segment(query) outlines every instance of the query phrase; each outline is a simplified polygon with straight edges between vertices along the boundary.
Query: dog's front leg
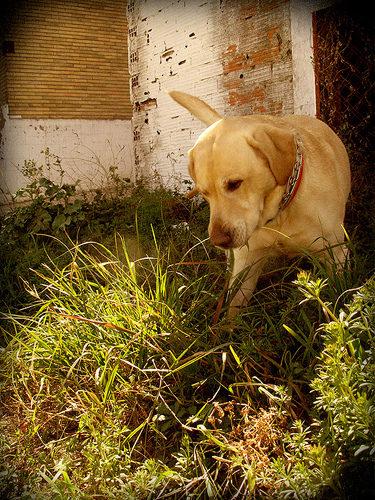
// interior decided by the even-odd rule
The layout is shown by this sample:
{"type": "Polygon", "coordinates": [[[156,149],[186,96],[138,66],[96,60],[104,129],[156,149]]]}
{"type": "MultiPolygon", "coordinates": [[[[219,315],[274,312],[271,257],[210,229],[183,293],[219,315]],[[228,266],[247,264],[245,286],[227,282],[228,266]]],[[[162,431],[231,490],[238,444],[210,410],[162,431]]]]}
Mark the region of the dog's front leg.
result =
{"type": "Polygon", "coordinates": [[[228,257],[231,276],[229,286],[229,293],[232,297],[230,303],[228,314],[229,318],[233,318],[238,313],[240,308],[247,304],[256,286],[259,277],[266,262],[271,255],[270,248],[254,248],[249,241],[248,245],[232,251],[228,257]]]}

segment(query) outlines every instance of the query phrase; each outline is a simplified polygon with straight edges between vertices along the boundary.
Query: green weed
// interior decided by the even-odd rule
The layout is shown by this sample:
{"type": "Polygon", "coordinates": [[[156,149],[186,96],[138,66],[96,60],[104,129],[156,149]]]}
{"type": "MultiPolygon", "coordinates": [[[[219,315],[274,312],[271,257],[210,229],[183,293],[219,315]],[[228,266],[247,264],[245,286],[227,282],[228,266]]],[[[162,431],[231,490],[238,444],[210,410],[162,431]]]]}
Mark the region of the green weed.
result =
{"type": "MultiPolygon", "coordinates": [[[[228,274],[223,256],[206,243],[207,207],[189,201],[161,187],[152,190],[139,183],[121,200],[98,195],[93,203],[83,200],[78,217],[60,229],[52,226],[42,234],[32,230],[22,208],[3,221],[0,242],[5,268],[1,278],[3,311],[2,318],[1,384],[0,493],[4,498],[45,499],[258,498],[349,498],[353,495],[370,497],[375,452],[374,445],[374,281],[369,260],[356,254],[356,244],[349,242],[351,258],[345,269],[328,272],[315,255],[307,255],[288,264],[282,261],[265,273],[249,306],[241,312],[233,325],[225,317],[229,297],[224,294],[228,274]],[[359,473],[364,481],[355,481],[359,473]]],[[[40,189],[39,180],[32,189],[40,189]]]]}
{"type": "MultiPolygon", "coordinates": [[[[323,294],[332,278],[302,272],[294,283],[268,284],[239,319],[234,331],[225,321],[225,304],[219,317],[216,310],[225,277],[225,265],[211,260],[194,264],[195,247],[185,253],[183,260],[172,261],[170,251],[154,237],[153,255],[132,260],[123,238],[117,237],[114,252],[99,243],[61,244],[65,265],[57,265],[51,260],[37,271],[37,282],[28,288],[38,312],[30,316],[15,313],[7,318],[12,324],[4,333],[10,341],[2,354],[3,450],[3,490],[11,498],[37,494],[39,498],[90,498],[99,495],[109,498],[230,498],[237,496],[313,498],[329,491],[332,499],[345,491],[341,476],[344,466],[371,463],[374,443],[373,324],[374,284],[372,280],[353,295],[347,291],[348,306],[334,304],[323,294]]],[[[197,241],[202,256],[208,254],[204,241],[197,241]]],[[[283,273],[289,278],[289,267],[283,273]]]]}

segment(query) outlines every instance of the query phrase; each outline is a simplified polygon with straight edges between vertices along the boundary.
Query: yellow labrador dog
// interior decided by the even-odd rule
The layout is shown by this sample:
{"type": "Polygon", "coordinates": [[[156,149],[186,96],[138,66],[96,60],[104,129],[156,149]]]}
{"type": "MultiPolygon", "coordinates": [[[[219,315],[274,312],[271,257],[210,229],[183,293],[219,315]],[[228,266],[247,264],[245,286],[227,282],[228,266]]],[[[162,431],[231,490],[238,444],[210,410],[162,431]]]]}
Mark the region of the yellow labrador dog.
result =
{"type": "Polygon", "coordinates": [[[253,292],[266,259],[277,254],[295,255],[304,250],[319,252],[323,259],[328,257],[328,250],[338,264],[343,264],[346,256],[343,225],[346,204],[350,189],[350,172],[348,156],[343,144],[336,134],[323,122],[313,117],[292,115],[282,116],[257,115],[238,117],[222,117],[206,103],[196,97],[177,91],[170,91],[170,96],[208,126],[189,153],[189,172],[196,185],[194,192],[200,192],[209,203],[210,207],[209,237],[213,245],[233,252],[232,284],[241,275],[241,285],[231,301],[229,315],[233,316],[239,308],[247,302],[253,292]]]}

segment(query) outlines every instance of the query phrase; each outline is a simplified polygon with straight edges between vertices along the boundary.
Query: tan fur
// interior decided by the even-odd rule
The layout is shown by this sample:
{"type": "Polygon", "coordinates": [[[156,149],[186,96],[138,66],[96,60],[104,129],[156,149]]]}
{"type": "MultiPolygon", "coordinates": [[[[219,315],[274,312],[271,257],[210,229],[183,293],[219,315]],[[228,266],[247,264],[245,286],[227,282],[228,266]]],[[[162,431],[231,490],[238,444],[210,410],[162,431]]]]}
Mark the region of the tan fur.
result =
{"type": "Polygon", "coordinates": [[[280,117],[261,115],[221,118],[219,114],[198,98],[174,90],[169,95],[209,126],[201,135],[189,153],[189,172],[196,185],[196,189],[209,201],[210,209],[209,237],[213,244],[226,250],[232,250],[234,258],[231,285],[241,275],[241,285],[231,302],[230,315],[234,315],[239,307],[249,300],[267,258],[278,254],[295,255],[305,250],[319,252],[323,259],[327,256],[327,247],[332,247],[330,251],[337,263],[343,264],[345,257],[343,222],[346,204],[350,189],[350,174],[349,161],[344,145],[335,133],[325,124],[316,118],[292,115],[280,117]],[[290,204],[284,209],[280,210],[279,206],[295,161],[297,138],[300,142],[304,159],[303,177],[299,189],[290,204]]]}

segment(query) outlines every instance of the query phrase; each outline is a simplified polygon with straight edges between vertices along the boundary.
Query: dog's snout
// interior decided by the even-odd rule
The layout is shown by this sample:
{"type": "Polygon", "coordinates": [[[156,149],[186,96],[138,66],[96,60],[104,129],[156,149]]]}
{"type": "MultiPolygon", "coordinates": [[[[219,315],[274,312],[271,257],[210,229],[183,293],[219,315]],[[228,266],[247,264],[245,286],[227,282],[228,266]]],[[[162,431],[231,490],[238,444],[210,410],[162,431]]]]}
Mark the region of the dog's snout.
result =
{"type": "Polygon", "coordinates": [[[230,230],[225,228],[220,225],[212,225],[210,232],[210,240],[213,245],[223,248],[230,248],[233,243],[233,239],[230,230]]]}

